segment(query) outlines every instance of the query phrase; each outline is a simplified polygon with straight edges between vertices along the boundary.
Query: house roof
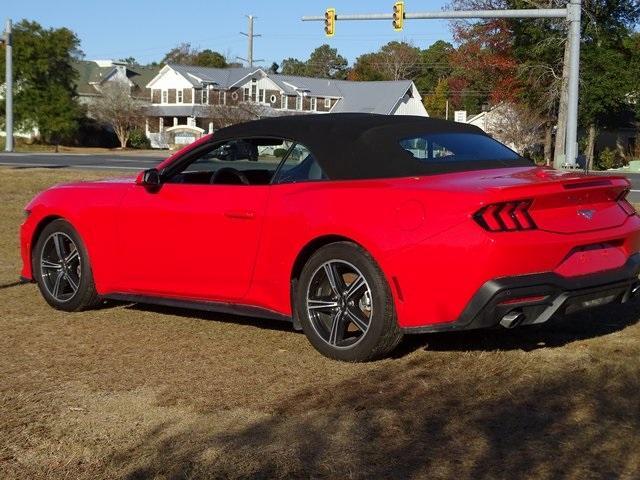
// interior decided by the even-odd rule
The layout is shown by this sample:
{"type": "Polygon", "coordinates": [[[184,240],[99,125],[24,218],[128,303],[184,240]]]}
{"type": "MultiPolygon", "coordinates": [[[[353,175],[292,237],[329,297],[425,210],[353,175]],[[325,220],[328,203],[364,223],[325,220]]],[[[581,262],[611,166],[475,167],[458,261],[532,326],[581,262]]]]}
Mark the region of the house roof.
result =
{"type": "Polygon", "coordinates": [[[300,93],[306,93],[312,96],[339,98],[331,113],[356,112],[389,114],[397,104],[412,88],[413,82],[409,80],[368,82],[328,79],[276,74],[270,74],[259,68],[212,68],[172,64],[167,65],[188,80],[195,87],[202,87],[203,83],[214,83],[221,88],[227,89],[233,86],[243,79],[253,74],[269,77],[286,95],[296,95],[300,93]]]}
{"type": "Polygon", "coordinates": [[[202,87],[203,83],[214,83],[223,88],[229,88],[243,78],[255,72],[263,72],[258,68],[235,67],[229,68],[214,68],[173,64],[168,64],[168,66],[180,74],[196,87],[202,87]]]}
{"type": "MultiPolygon", "coordinates": [[[[117,64],[113,64],[109,66],[102,66],[104,62],[100,63],[93,61],[78,60],[72,64],[78,75],[76,87],[78,94],[83,95],[98,95],[99,93],[93,84],[98,84],[109,77],[117,68],[117,64]]],[[[132,66],[126,65],[126,72],[128,78],[139,90],[143,91],[151,80],[159,72],[159,67],[143,66],[132,66]]]]}

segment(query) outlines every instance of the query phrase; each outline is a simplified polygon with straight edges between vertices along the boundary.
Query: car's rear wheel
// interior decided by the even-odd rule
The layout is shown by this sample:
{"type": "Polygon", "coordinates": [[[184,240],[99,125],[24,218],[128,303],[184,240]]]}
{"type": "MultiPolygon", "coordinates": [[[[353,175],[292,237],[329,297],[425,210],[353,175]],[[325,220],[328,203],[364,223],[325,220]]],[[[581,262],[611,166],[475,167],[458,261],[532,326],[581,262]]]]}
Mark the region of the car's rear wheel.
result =
{"type": "Polygon", "coordinates": [[[32,261],[34,276],[42,295],[49,304],[58,309],[68,311],[77,311],[89,308],[96,305],[99,301],[94,282],[88,255],[85,247],[79,235],[69,223],[61,219],[57,219],[47,225],[40,234],[33,250],[32,261]]]}
{"type": "Polygon", "coordinates": [[[365,250],[350,242],[337,242],[325,246],[316,251],[303,267],[297,286],[295,307],[297,316],[310,343],[323,354],[331,358],[346,361],[367,361],[385,356],[395,348],[403,337],[397,325],[393,300],[389,287],[379,266],[365,250]]]}

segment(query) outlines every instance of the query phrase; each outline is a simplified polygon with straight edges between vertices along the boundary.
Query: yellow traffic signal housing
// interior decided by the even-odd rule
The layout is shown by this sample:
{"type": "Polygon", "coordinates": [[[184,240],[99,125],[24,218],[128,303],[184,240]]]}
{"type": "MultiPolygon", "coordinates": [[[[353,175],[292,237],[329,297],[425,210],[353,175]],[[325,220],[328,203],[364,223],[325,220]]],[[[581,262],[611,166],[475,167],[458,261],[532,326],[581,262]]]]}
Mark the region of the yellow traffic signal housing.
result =
{"type": "Polygon", "coordinates": [[[399,1],[394,3],[393,10],[393,20],[392,24],[395,31],[400,31],[403,29],[404,15],[404,1],[399,1]]]}
{"type": "Polygon", "coordinates": [[[334,36],[335,32],[336,12],[335,8],[328,8],[325,13],[325,32],[326,36],[330,37],[334,36]]]}

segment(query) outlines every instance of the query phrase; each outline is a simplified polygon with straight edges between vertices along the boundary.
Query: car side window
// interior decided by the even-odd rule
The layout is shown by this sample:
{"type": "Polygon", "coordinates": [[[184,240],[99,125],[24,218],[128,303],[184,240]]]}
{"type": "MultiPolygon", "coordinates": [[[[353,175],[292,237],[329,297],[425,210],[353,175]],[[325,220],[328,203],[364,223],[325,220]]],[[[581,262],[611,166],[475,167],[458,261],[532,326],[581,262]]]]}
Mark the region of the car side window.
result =
{"type": "Polygon", "coordinates": [[[201,152],[179,170],[166,179],[166,183],[209,184],[244,185],[267,185],[271,182],[279,164],[292,147],[292,142],[283,139],[263,138],[249,138],[247,139],[235,139],[211,145],[209,149],[201,152]]]}
{"type": "Polygon", "coordinates": [[[301,144],[295,144],[289,152],[281,166],[273,183],[294,183],[308,181],[326,180],[327,178],[315,157],[307,147],[301,144]]]}

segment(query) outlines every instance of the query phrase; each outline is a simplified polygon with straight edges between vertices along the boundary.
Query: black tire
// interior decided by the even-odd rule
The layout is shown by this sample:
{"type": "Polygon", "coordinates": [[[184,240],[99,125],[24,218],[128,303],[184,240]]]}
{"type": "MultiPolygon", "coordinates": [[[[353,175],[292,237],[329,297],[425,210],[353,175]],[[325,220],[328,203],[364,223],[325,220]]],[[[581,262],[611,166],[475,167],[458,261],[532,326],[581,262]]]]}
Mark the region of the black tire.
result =
{"type": "Polygon", "coordinates": [[[32,265],[33,275],[43,297],[54,308],[65,311],[81,311],[95,306],[100,302],[95,286],[88,254],[84,244],[77,232],[68,222],[62,219],[57,219],[45,226],[38,238],[32,253],[32,265]],[[43,259],[51,259],[51,264],[58,263],[60,268],[43,266],[43,259]],[[62,243],[61,250],[58,250],[58,241],[62,243]],[[77,287],[74,292],[73,284],[77,287]],[[72,260],[66,261],[71,256],[72,260]],[[64,262],[60,257],[65,258],[64,262]]]}
{"type": "Polygon", "coordinates": [[[310,343],[322,354],[333,359],[352,362],[360,362],[378,359],[387,355],[401,342],[403,335],[397,324],[393,298],[388,284],[380,268],[372,257],[362,248],[352,242],[336,242],[320,248],[309,259],[303,268],[294,294],[295,312],[310,343]],[[349,301],[347,296],[348,290],[362,275],[366,284],[361,287],[362,296],[356,301],[349,301]],[[334,289],[327,270],[332,268],[338,282],[342,282],[342,296],[334,289]],[[350,320],[353,310],[364,315],[360,318],[369,321],[362,324],[365,328],[357,328],[357,323],[350,320]],[[341,321],[347,324],[342,336],[333,333],[333,324],[338,325],[341,321]],[[326,300],[313,300],[327,297],[327,302],[340,303],[340,306],[318,306],[326,300]],[[349,283],[345,279],[350,275],[353,280],[349,283]],[[322,275],[326,275],[327,280],[323,284],[322,275]]]}

